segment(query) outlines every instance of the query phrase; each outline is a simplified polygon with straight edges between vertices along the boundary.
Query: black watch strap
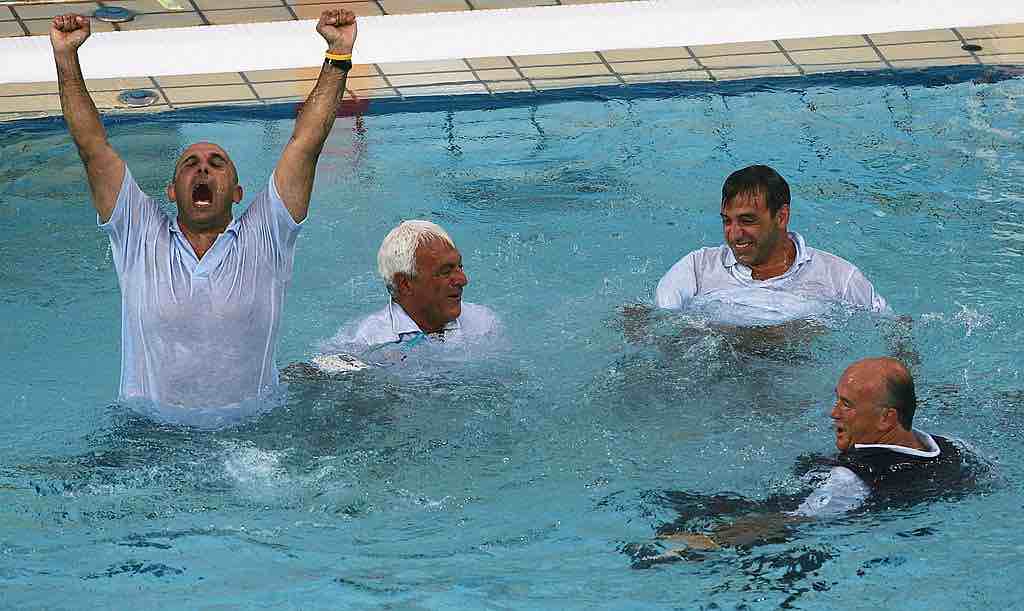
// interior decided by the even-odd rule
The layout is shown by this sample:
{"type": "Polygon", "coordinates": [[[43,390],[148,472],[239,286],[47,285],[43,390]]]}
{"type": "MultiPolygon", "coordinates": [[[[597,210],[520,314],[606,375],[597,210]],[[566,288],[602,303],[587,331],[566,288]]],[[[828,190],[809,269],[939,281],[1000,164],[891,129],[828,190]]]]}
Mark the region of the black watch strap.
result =
{"type": "Polygon", "coordinates": [[[326,58],[325,61],[332,66],[336,67],[340,69],[345,72],[347,72],[352,69],[352,64],[351,60],[342,60],[326,58]]]}

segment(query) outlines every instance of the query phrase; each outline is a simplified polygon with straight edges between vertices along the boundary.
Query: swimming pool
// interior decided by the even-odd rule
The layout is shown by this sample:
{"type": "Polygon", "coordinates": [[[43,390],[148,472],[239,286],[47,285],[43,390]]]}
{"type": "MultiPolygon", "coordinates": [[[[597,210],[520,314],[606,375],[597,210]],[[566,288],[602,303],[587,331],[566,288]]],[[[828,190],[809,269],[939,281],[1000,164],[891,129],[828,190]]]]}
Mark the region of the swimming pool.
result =
{"type": "MultiPolygon", "coordinates": [[[[720,86],[584,90],[549,96],[384,103],[371,115],[340,120],[322,156],[311,216],[300,238],[279,351],[279,365],[308,358],[340,325],[385,303],[374,271],[376,248],[386,231],[404,217],[430,218],[447,228],[462,251],[471,283],[465,299],[493,307],[505,320],[512,347],[489,359],[421,376],[359,374],[335,380],[291,382],[284,404],[254,423],[213,432],[152,423],[110,403],[117,390],[120,302],[106,237],[96,229],[77,155],[58,122],[5,123],[0,140],[1,365],[0,394],[0,571],[5,606],[51,608],[115,607],[454,608],[879,608],[1011,608],[1024,594],[1015,568],[1024,557],[1020,428],[1024,207],[1024,83],[977,72],[934,70],[924,73],[747,82],[720,86]],[[923,429],[965,438],[997,466],[986,492],[960,501],[810,525],[789,543],[710,555],[706,560],[633,571],[624,544],[651,541],[654,526],[676,517],[658,491],[732,492],[755,498],[796,487],[789,467],[801,453],[832,451],[827,411],[836,377],[850,360],[888,350],[884,327],[866,314],[838,313],[832,331],[781,338],[749,351],[713,329],[673,351],[624,340],[621,305],[651,299],[654,284],[673,262],[696,246],[719,243],[718,192],[728,172],[756,161],[775,166],[794,187],[792,229],[858,265],[898,312],[912,316],[923,429]]],[[[266,178],[291,130],[290,108],[185,112],[116,120],[110,136],[147,192],[160,192],[181,144],[200,138],[221,142],[234,156],[249,194],[266,178]]],[[[684,322],[666,318],[656,330],[669,338],[684,322]]]]}

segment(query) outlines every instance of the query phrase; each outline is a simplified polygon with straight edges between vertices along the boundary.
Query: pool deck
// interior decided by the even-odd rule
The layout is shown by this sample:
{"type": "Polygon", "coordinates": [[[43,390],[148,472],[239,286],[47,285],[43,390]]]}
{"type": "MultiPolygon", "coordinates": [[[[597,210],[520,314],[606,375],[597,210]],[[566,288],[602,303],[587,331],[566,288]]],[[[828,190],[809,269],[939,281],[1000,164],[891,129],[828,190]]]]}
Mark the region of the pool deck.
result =
{"type": "MultiPolygon", "coordinates": [[[[1024,65],[1024,23],[991,26],[840,36],[669,48],[600,51],[568,54],[470,58],[442,61],[355,65],[348,79],[348,94],[359,99],[539,91],[560,88],[679,81],[717,81],[760,77],[808,75],[844,71],[870,71],[962,65],[1024,65]]],[[[116,24],[93,21],[93,32],[315,19],[325,8],[346,8],[360,15],[385,15],[596,3],[603,0],[385,0],[318,3],[295,0],[137,0],[110,2],[51,3],[36,1],[0,2],[0,37],[46,35],[53,16],[73,12],[89,15],[101,5],[124,7],[138,13],[132,21],[116,24]]],[[[125,89],[144,88],[156,90],[160,99],[142,112],[211,105],[276,103],[303,100],[313,86],[320,67],[298,69],[92,80],[88,83],[98,107],[104,110],[140,111],[121,104],[117,98],[125,89]]],[[[56,82],[0,84],[0,121],[60,113],[56,82]]]]}

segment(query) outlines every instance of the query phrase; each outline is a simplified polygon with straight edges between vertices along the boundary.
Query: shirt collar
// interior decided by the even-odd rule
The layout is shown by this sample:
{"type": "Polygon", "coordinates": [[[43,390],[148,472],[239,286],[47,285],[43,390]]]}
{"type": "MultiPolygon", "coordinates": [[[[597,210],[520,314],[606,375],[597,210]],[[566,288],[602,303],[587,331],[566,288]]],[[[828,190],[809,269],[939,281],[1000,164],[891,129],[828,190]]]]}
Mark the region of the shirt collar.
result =
{"type": "MultiPolygon", "coordinates": [[[[794,262],[786,273],[799,267],[812,259],[812,251],[806,247],[805,241],[801,234],[794,232],[788,232],[787,234],[794,243],[796,247],[796,254],[794,262]]],[[[747,270],[745,265],[739,264],[734,254],[728,244],[724,244],[725,250],[723,259],[723,263],[726,268],[730,268],[738,265],[747,270]]]]}
{"type": "MultiPolygon", "coordinates": [[[[392,328],[393,333],[399,337],[406,334],[413,333],[425,333],[407,313],[401,305],[392,300],[388,305],[392,328]]],[[[442,333],[460,329],[459,319],[451,320],[443,326],[441,330],[442,333]]]]}
{"type": "MultiPolygon", "coordinates": [[[[225,229],[223,233],[233,233],[237,238],[238,232],[239,219],[237,217],[233,217],[230,223],[225,229]]],[[[176,233],[185,237],[179,225],[177,215],[171,219],[170,226],[171,233],[176,233]]]]}
{"type": "Polygon", "coordinates": [[[941,452],[939,446],[929,434],[918,429],[912,429],[913,433],[917,438],[927,448],[924,451],[897,445],[887,444],[853,444],[856,449],[872,448],[880,448],[903,454],[926,458],[933,458],[939,456],[941,452]]]}

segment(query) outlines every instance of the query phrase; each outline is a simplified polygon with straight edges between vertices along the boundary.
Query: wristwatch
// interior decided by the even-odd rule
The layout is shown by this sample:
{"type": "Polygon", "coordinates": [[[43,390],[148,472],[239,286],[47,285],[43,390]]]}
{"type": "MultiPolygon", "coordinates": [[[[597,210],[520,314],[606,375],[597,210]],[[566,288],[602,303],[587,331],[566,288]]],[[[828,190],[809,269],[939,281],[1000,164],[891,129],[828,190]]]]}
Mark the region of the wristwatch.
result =
{"type": "Polygon", "coordinates": [[[332,66],[338,68],[344,72],[348,72],[352,67],[352,61],[348,59],[341,60],[337,59],[326,58],[325,61],[332,66]]]}
{"type": "Polygon", "coordinates": [[[332,66],[339,68],[344,72],[349,71],[352,67],[352,57],[351,53],[339,54],[328,51],[325,55],[325,61],[332,66]]]}

